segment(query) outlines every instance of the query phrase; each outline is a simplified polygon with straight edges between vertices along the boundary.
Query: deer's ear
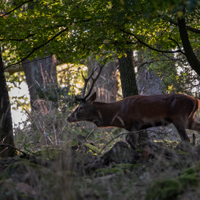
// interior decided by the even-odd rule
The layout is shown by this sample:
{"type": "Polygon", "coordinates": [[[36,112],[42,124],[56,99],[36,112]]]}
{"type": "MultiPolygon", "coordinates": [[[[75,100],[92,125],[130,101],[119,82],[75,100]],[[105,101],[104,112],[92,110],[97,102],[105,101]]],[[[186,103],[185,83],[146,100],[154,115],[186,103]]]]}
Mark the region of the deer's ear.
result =
{"type": "Polygon", "coordinates": [[[96,91],[93,95],[88,98],[87,102],[93,103],[95,101],[96,97],[96,91]]]}

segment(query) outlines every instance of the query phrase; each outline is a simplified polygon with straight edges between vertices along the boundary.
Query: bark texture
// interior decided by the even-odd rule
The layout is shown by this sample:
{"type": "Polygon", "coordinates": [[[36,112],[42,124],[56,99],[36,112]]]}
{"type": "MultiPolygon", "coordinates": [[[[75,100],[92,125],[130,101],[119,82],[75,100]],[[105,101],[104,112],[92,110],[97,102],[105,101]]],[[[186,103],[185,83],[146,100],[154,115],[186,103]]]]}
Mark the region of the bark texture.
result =
{"type": "Polygon", "coordinates": [[[200,62],[194,52],[190,42],[189,39],[187,31],[186,23],[184,18],[183,17],[178,19],[178,23],[179,31],[183,46],[184,47],[185,55],[187,58],[187,59],[193,70],[195,70],[198,75],[200,76],[200,62]]]}
{"type": "Polygon", "coordinates": [[[124,98],[132,95],[137,95],[138,93],[138,91],[136,81],[134,68],[133,61],[133,52],[131,49],[127,49],[129,50],[126,50],[126,57],[124,54],[121,58],[117,59],[119,60],[119,65],[120,77],[121,81],[122,89],[123,96],[124,98]]]}
{"type": "MultiPolygon", "coordinates": [[[[0,144],[8,144],[14,146],[15,146],[13,137],[12,120],[11,114],[11,110],[8,92],[6,84],[6,82],[4,74],[4,68],[1,53],[0,51],[0,144]]],[[[0,157],[9,157],[14,156],[16,153],[15,149],[11,147],[1,146],[0,147],[0,157]]]]}
{"type": "Polygon", "coordinates": [[[52,56],[47,56],[43,58],[39,57],[38,58],[33,60],[33,61],[26,60],[23,62],[22,63],[26,78],[26,79],[28,86],[30,95],[31,105],[32,111],[40,111],[41,107],[43,107],[43,105],[38,105],[41,103],[38,98],[36,91],[36,87],[42,87],[40,88],[48,87],[48,84],[51,83],[57,85],[57,81],[56,64],[56,59],[54,55],[52,56]]]}

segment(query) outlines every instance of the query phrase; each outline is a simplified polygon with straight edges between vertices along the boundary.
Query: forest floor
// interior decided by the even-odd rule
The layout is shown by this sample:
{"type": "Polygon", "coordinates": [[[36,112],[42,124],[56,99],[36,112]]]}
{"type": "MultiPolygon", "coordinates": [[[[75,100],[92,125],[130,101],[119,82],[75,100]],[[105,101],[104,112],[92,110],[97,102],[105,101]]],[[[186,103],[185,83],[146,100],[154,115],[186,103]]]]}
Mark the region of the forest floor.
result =
{"type": "Polygon", "coordinates": [[[60,200],[64,199],[75,200],[103,200],[107,199],[120,200],[133,199],[144,200],[169,200],[178,199],[182,200],[193,199],[191,200],[200,199],[200,192],[199,188],[200,180],[200,146],[195,146],[189,143],[165,142],[158,142],[149,141],[140,146],[136,151],[132,150],[125,141],[119,141],[108,151],[102,155],[92,142],[87,140],[82,136],[77,139],[76,144],[65,148],[45,148],[30,155],[24,154],[4,159],[0,159],[0,200],[9,199],[19,200],[36,199],[60,200]]]}

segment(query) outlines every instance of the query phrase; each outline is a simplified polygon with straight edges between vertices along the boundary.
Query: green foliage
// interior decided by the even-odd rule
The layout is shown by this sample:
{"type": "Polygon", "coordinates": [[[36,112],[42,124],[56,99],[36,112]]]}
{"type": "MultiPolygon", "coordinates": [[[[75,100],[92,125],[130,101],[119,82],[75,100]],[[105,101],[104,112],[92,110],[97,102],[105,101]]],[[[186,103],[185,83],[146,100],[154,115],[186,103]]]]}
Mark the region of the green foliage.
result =
{"type": "Polygon", "coordinates": [[[176,180],[171,179],[169,180],[163,180],[154,182],[149,189],[148,191],[147,189],[147,194],[145,199],[153,200],[154,199],[163,200],[172,199],[177,199],[177,196],[181,193],[183,188],[181,187],[180,183],[176,180]]]}
{"type": "MultiPolygon", "coordinates": [[[[140,48],[140,44],[135,44],[138,38],[149,45],[162,44],[162,49],[175,49],[180,42],[180,38],[177,27],[169,24],[169,20],[174,20],[176,23],[177,17],[183,16],[183,9],[185,8],[187,12],[186,15],[187,21],[195,28],[199,26],[199,13],[198,15],[199,2],[194,0],[186,1],[172,0],[168,1],[142,0],[144,1],[135,0],[122,1],[92,0],[88,1],[82,0],[78,1],[70,0],[54,1],[48,0],[34,1],[31,3],[27,1],[16,0],[12,5],[9,0],[1,4],[0,24],[1,22],[0,40],[5,52],[6,64],[8,65],[16,62],[23,58],[33,58],[39,55],[44,56],[46,53],[51,54],[56,54],[60,61],[77,62],[91,54],[100,56],[105,55],[105,59],[111,58],[111,53],[117,49],[122,51],[134,44],[134,48],[140,48]]],[[[194,41],[196,35],[190,34],[192,45],[199,46],[199,42],[194,41]]]]}
{"type": "Polygon", "coordinates": [[[97,175],[99,176],[103,176],[111,174],[114,174],[123,175],[123,170],[120,168],[107,168],[105,169],[100,169],[96,170],[97,175]]]}
{"type": "MultiPolygon", "coordinates": [[[[185,17],[188,26],[198,30],[200,20],[199,9],[200,3],[195,0],[184,1],[176,0],[163,1],[147,0],[130,0],[126,1],[120,0],[115,1],[97,0],[91,0],[87,1],[83,0],[76,1],[72,0],[52,1],[53,0],[29,1],[16,0],[13,4],[8,1],[1,5],[0,20],[1,25],[0,38],[5,66],[15,63],[19,63],[26,58],[33,59],[39,55],[43,57],[47,55],[55,54],[58,59],[61,63],[67,62],[78,63],[92,55],[104,62],[113,58],[113,53],[117,53],[120,58],[124,53],[125,49],[130,48],[136,50],[140,50],[142,46],[148,47],[154,50],[153,56],[155,60],[160,60],[160,52],[176,52],[171,49],[182,49],[182,43],[177,25],[176,25],[178,17],[185,17]]],[[[175,60],[172,55],[168,60],[156,62],[160,65],[155,67],[159,72],[164,81],[165,88],[169,92],[185,92],[192,95],[191,87],[187,81],[195,83],[191,81],[192,74],[188,67],[188,62],[181,53],[177,53],[175,60]],[[171,71],[174,66],[174,62],[184,69],[179,76],[171,71]],[[183,83],[188,88],[180,87],[183,83]]],[[[198,58],[200,42],[197,39],[197,34],[190,31],[189,36],[190,42],[198,58]]],[[[56,93],[63,97],[67,92],[64,88],[58,88],[56,93]]],[[[50,94],[55,101],[58,96],[50,94]]]]}

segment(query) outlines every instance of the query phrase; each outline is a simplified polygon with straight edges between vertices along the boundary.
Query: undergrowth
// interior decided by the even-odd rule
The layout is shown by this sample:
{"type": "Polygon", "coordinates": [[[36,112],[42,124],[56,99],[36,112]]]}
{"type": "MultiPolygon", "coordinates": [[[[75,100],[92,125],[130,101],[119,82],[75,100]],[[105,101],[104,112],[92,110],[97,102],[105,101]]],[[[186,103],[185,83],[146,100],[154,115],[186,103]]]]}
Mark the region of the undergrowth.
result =
{"type": "MultiPolygon", "coordinates": [[[[25,124],[22,130],[19,128],[15,129],[15,143],[18,148],[33,156],[28,160],[18,156],[14,158],[0,161],[0,193],[1,199],[49,199],[47,200],[62,199],[72,200],[81,199],[113,199],[117,200],[126,199],[153,199],[177,199],[186,192],[189,197],[192,192],[193,199],[199,199],[199,193],[197,189],[200,182],[199,175],[200,170],[197,159],[193,159],[190,152],[185,152],[179,149],[176,151],[172,150],[178,144],[171,139],[173,130],[163,133],[162,130],[157,131],[157,138],[154,133],[151,140],[156,140],[155,143],[161,143],[166,146],[167,150],[163,152],[159,150],[154,156],[147,160],[142,159],[131,164],[127,163],[122,163],[118,164],[110,162],[108,166],[100,168],[89,173],[86,170],[85,166],[90,164],[91,160],[100,159],[99,151],[103,154],[111,149],[118,141],[125,140],[125,130],[116,128],[100,129],[91,123],[85,122],[70,124],[66,120],[70,112],[63,113],[52,109],[45,115],[38,113],[29,116],[29,120],[25,124]],[[166,138],[171,140],[167,141],[166,138]],[[36,156],[37,160],[34,160],[36,156]]],[[[137,150],[141,155],[143,150],[137,150]]],[[[174,136],[176,142],[177,137],[174,136]]]]}

